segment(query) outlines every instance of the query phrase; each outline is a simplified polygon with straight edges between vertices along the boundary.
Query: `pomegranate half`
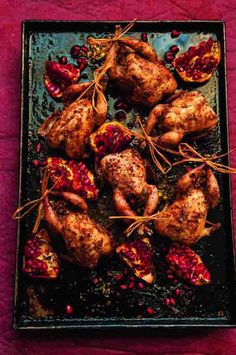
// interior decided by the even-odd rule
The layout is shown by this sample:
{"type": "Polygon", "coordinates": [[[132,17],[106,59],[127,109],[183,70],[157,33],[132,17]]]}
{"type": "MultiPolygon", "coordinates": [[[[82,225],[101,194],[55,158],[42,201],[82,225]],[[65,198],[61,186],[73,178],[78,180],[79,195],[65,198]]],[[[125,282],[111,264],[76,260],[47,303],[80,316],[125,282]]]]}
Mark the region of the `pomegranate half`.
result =
{"type": "Polygon", "coordinates": [[[175,58],[173,62],[173,65],[179,76],[186,82],[195,82],[202,83],[208,81],[211,77],[214,71],[217,67],[220,61],[221,55],[221,51],[219,42],[214,41],[211,37],[206,41],[202,41],[199,45],[195,46],[191,46],[188,51],[175,58]]]}
{"type": "Polygon", "coordinates": [[[47,229],[41,229],[37,234],[32,236],[27,242],[24,250],[23,267],[23,272],[27,274],[33,278],[40,278],[53,279],[57,278],[60,270],[58,255],[54,252],[50,242],[50,238],[46,230],[47,229]]]}
{"type": "Polygon", "coordinates": [[[61,158],[55,157],[47,157],[47,169],[49,173],[49,177],[54,184],[54,190],[69,191],[77,194],[84,198],[93,200],[98,198],[99,191],[96,185],[94,176],[91,171],[90,172],[83,162],[78,162],[73,160],[67,161],[61,158]]]}
{"type": "Polygon", "coordinates": [[[132,242],[128,242],[121,245],[116,248],[116,251],[123,260],[125,261],[132,271],[137,277],[142,279],[149,284],[153,283],[154,279],[152,272],[153,267],[152,258],[152,252],[150,243],[148,239],[146,238],[140,240],[138,239],[132,242]]]}
{"type": "Polygon", "coordinates": [[[193,285],[198,286],[206,285],[211,283],[211,279],[210,274],[199,255],[187,246],[177,243],[173,243],[170,248],[167,255],[166,254],[165,259],[168,264],[170,269],[174,272],[180,277],[188,282],[193,285]]]}
{"type": "Polygon", "coordinates": [[[123,131],[115,121],[110,123],[105,123],[101,125],[97,131],[90,135],[89,139],[89,143],[92,149],[97,155],[102,156],[112,153],[116,153],[122,151],[132,139],[131,135],[128,134],[123,131]]]}

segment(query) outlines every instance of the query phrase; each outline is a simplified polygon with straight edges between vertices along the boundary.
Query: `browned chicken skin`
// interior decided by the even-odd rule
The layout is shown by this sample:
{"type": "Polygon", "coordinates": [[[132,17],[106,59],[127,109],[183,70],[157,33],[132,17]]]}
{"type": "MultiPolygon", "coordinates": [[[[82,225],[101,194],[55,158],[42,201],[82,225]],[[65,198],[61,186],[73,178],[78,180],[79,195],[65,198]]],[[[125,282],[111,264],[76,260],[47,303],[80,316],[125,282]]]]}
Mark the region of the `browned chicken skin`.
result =
{"type": "Polygon", "coordinates": [[[107,111],[107,106],[106,102],[98,98],[96,105],[98,112],[92,107],[91,99],[85,98],[78,98],[74,101],[71,101],[76,97],[77,97],[88,87],[90,83],[83,83],[79,84],[71,85],[64,94],[63,100],[64,104],[71,103],[63,109],[62,112],[58,111],[48,117],[38,130],[38,134],[45,137],[47,144],[52,148],[64,151],[68,157],[77,159],[83,156],[85,149],[85,145],[89,136],[93,131],[95,124],[100,124],[105,120],[107,111]]]}
{"type": "Polygon", "coordinates": [[[178,145],[186,134],[197,133],[211,129],[217,125],[217,115],[209,105],[207,101],[201,93],[197,91],[185,92],[184,91],[173,96],[174,97],[169,99],[171,100],[170,104],[160,104],[153,108],[149,115],[146,126],[146,132],[150,135],[155,125],[163,134],[159,136],[158,140],[159,144],[173,146],[178,145]]]}
{"type": "Polygon", "coordinates": [[[180,242],[187,245],[193,245],[201,238],[208,235],[218,227],[218,226],[205,227],[207,215],[209,207],[215,207],[219,201],[220,193],[218,183],[214,175],[210,169],[202,165],[190,171],[180,178],[176,186],[177,193],[176,200],[163,211],[159,216],[165,219],[155,220],[155,228],[157,232],[163,236],[170,238],[171,240],[180,242]]]}
{"type": "Polygon", "coordinates": [[[171,73],[158,59],[156,52],[150,44],[131,38],[122,38],[113,43],[107,56],[107,62],[111,62],[111,67],[108,72],[109,78],[112,80],[129,102],[136,104],[141,104],[148,107],[152,107],[164,97],[170,95],[175,92],[177,85],[175,79],[171,73]]]}
{"type": "Polygon", "coordinates": [[[90,268],[95,268],[101,256],[109,254],[112,252],[114,246],[111,235],[108,231],[93,220],[88,215],[86,202],[80,197],[72,193],[58,193],[56,194],[75,206],[79,207],[85,211],[81,212],[69,212],[62,217],[58,217],[50,204],[48,196],[45,198],[44,205],[44,209],[45,219],[49,227],[53,232],[62,236],[66,244],[67,249],[73,260],[83,267],[90,268]]]}
{"type": "Polygon", "coordinates": [[[158,190],[156,186],[147,184],[146,179],[146,170],[142,160],[138,152],[133,149],[127,149],[119,153],[111,154],[104,157],[101,161],[101,170],[103,174],[114,189],[114,195],[113,197],[117,211],[119,214],[127,216],[134,216],[136,215],[129,205],[126,199],[129,196],[137,196],[146,195],[147,200],[144,212],[144,215],[151,215],[154,211],[159,201],[158,190]]]}

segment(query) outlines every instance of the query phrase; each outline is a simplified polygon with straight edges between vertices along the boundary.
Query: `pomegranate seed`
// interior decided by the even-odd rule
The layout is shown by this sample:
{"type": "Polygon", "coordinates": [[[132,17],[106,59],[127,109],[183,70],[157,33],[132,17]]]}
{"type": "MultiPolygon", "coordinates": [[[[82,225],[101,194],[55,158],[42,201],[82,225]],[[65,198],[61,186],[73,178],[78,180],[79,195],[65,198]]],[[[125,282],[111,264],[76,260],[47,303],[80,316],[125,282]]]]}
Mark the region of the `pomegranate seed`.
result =
{"type": "Polygon", "coordinates": [[[42,270],[45,271],[47,271],[48,267],[46,263],[43,262],[42,266],[42,270]]]}
{"type": "Polygon", "coordinates": [[[39,165],[39,161],[37,160],[33,160],[33,165],[36,167],[40,166],[39,165]]]}
{"type": "Polygon", "coordinates": [[[36,146],[36,152],[37,154],[40,153],[42,146],[41,148],[41,143],[39,142],[36,146]]]}
{"type": "Polygon", "coordinates": [[[130,282],[128,286],[129,289],[132,289],[134,286],[134,282],[130,282]]]}
{"type": "Polygon", "coordinates": [[[169,306],[170,302],[170,299],[168,298],[166,298],[165,301],[166,306],[169,306]]]}
{"type": "Polygon", "coordinates": [[[202,41],[201,43],[200,41],[199,47],[205,47],[206,45],[206,41],[202,41]]]}
{"type": "Polygon", "coordinates": [[[172,298],[170,298],[170,301],[171,305],[175,305],[175,300],[172,298]]]}
{"type": "Polygon", "coordinates": [[[80,71],[83,71],[87,66],[88,65],[86,60],[83,58],[78,58],[77,61],[80,71]]]}
{"type": "Polygon", "coordinates": [[[152,307],[148,307],[147,309],[147,313],[151,315],[154,314],[154,311],[152,307]]]}
{"type": "Polygon", "coordinates": [[[81,48],[82,51],[87,52],[88,52],[88,49],[84,44],[81,48]]]}
{"type": "Polygon", "coordinates": [[[147,33],[142,33],[141,37],[142,41],[147,42],[148,42],[148,38],[147,33]]]}
{"type": "Polygon", "coordinates": [[[199,74],[195,73],[193,76],[194,81],[195,80],[199,79],[200,75],[199,77],[199,74]]]}
{"type": "Polygon", "coordinates": [[[27,266],[31,267],[33,264],[32,260],[30,258],[29,261],[28,259],[26,263],[27,265],[27,266]]]}
{"type": "Polygon", "coordinates": [[[42,266],[42,262],[41,261],[37,261],[35,264],[36,268],[39,268],[39,270],[42,266]]]}
{"type": "Polygon", "coordinates": [[[176,30],[172,30],[171,35],[172,38],[175,38],[177,37],[182,33],[176,30]]]}
{"type": "Polygon", "coordinates": [[[181,292],[180,289],[177,288],[175,291],[175,293],[177,296],[180,295],[181,292]]]}
{"type": "Polygon", "coordinates": [[[209,38],[208,41],[209,46],[212,46],[214,42],[213,38],[209,38]]]}
{"type": "Polygon", "coordinates": [[[63,56],[59,58],[59,63],[62,64],[67,64],[67,60],[68,61],[66,56],[63,56]]]}
{"type": "Polygon", "coordinates": [[[120,288],[124,290],[127,289],[127,285],[122,284],[122,285],[119,286],[120,288]]]}
{"type": "Polygon", "coordinates": [[[170,50],[171,52],[176,54],[179,50],[179,47],[176,45],[174,45],[170,47],[170,50]]]}
{"type": "Polygon", "coordinates": [[[71,49],[70,53],[72,57],[73,58],[77,58],[79,55],[80,50],[80,46],[78,45],[74,45],[71,49]]]}
{"type": "Polygon", "coordinates": [[[138,285],[139,288],[142,289],[144,288],[144,284],[141,282],[139,282],[138,285]]]}
{"type": "Polygon", "coordinates": [[[99,282],[98,277],[97,279],[96,277],[92,279],[93,284],[95,284],[95,285],[99,282]]]}
{"type": "Polygon", "coordinates": [[[169,52],[166,52],[165,56],[165,60],[168,62],[172,62],[174,60],[174,56],[172,52],[168,51],[169,52]]]}
{"type": "Polygon", "coordinates": [[[87,61],[83,58],[79,57],[78,59],[77,57],[77,62],[78,64],[86,62],[87,61]]]}
{"type": "Polygon", "coordinates": [[[123,274],[117,274],[116,276],[115,274],[115,279],[118,281],[122,279],[123,278],[123,274]]]}
{"type": "Polygon", "coordinates": [[[73,309],[71,305],[67,305],[66,308],[66,313],[69,315],[73,313],[73,309]]]}

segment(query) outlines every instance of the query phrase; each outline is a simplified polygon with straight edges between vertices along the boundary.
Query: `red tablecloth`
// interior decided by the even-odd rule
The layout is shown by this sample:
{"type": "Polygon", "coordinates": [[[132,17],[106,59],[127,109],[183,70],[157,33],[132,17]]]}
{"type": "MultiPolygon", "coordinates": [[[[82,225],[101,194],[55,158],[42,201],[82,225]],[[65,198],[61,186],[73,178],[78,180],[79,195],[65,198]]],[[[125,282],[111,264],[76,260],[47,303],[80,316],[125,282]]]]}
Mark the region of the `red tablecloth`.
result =
{"type": "MultiPolygon", "coordinates": [[[[195,354],[236,354],[236,330],[215,330],[209,331],[203,330],[190,333],[178,333],[174,332],[170,335],[161,334],[157,332],[148,335],[145,331],[142,337],[133,335],[122,337],[113,332],[108,335],[103,334],[86,337],[80,332],[58,334],[38,333],[21,333],[12,330],[12,323],[13,286],[15,262],[16,224],[11,218],[17,203],[17,181],[19,146],[20,100],[21,40],[21,20],[26,19],[103,20],[130,20],[134,18],[142,20],[225,20],[227,27],[227,58],[228,92],[231,146],[235,146],[236,132],[236,106],[235,102],[236,68],[235,60],[236,48],[235,23],[236,17],[236,2],[232,0],[199,0],[195,1],[185,0],[149,0],[145,1],[125,0],[82,1],[78,0],[0,0],[0,7],[1,22],[0,27],[1,46],[0,87],[0,158],[1,180],[0,187],[1,209],[0,233],[1,243],[0,274],[0,354],[64,354],[118,354],[195,354]]],[[[233,177],[233,200],[236,195],[236,179],[233,177]]],[[[236,158],[232,158],[232,161],[236,167],[236,158]]],[[[234,229],[236,225],[236,219],[234,219],[234,229]]],[[[234,211],[236,206],[235,198],[234,211]]]]}

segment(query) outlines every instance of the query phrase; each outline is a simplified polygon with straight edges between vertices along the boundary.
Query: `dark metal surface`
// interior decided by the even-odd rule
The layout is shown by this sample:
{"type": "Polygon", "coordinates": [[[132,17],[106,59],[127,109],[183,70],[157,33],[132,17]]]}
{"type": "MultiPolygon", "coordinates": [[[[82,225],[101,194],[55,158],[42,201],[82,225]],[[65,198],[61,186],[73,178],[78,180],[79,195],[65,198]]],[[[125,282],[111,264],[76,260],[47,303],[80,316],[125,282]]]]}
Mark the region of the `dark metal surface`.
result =
{"type": "MultiPolygon", "coordinates": [[[[158,317],[150,317],[145,313],[141,319],[137,319],[130,311],[129,307],[133,299],[139,297],[149,301],[144,294],[137,290],[126,300],[122,299],[117,310],[112,308],[109,312],[95,312],[93,317],[87,317],[82,311],[77,317],[69,318],[59,312],[50,318],[34,318],[29,315],[27,309],[26,290],[31,284],[21,272],[24,245],[31,232],[34,214],[28,216],[18,224],[16,277],[15,286],[14,325],[15,329],[22,329],[87,328],[91,329],[104,328],[137,328],[148,327],[152,328],[229,327],[236,326],[236,314],[234,306],[235,292],[234,253],[232,230],[230,183],[229,178],[226,174],[222,176],[217,174],[221,190],[221,202],[216,211],[210,211],[209,220],[222,222],[222,228],[211,237],[203,238],[194,248],[204,260],[212,275],[213,281],[212,285],[195,290],[188,288],[193,295],[190,306],[176,311],[180,312],[175,315],[163,306],[162,293],[166,293],[169,285],[163,285],[162,289],[157,283],[149,289],[149,293],[158,295],[155,301],[159,311],[158,317]],[[124,308],[121,313],[122,303],[124,308]]],[[[36,198],[39,193],[39,175],[32,166],[32,161],[35,157],[34,148],[38,138],[36,132],[37,128],[46,116],[59,106],[44,90],[42,77],[45,63],[49,55],[52,60],[56,60],[56,54],[65,55],[64,50],[68,53],[71,46],[83,40],[89,34],[101,34],[114,33],[115,22],[41,21],[27,21],[23,23],[22,44],[22,86],[21,127],[21,147],[19,193],[19,205],[23,204],[30,199],[36,198]]],[[[130,35],[139,35],[143,32],[147,33],[151,44],[158,49],[158,55],[163,56],[169,45],[177,42],[168,42],[166,33],[176,29],[186,34],[185,41],[181,45],[187,47],[192,44],[196,44],[209,33],[220,41],[223,55],[218,70],[207,84],[197,87],[207,98],[220,117],[218,128],[208,137],[199,143],[199,148],[202,153],[219,153],[228,151],[228,133],[226,85],[225,50],[225,35],[224,24],[218,21],[210,22],[169,22],[165,22],[137,22],[130,35]]],[[[103,204],[110,200],[110,191],[105,191],[102,196],[102,208],[91,206],[91,214],[98,215],[97,220],[103,223],[107,222],[107,216],[102,213],[103,204]]],[[[155,257],[160,258],[160,245],[165,245],[165,241],[158,237],[154,242],[155,257]]],[[[171,171],[169,180],[172,185],[184,171],[180,169],[171,171]]],[[[114,99],[109,93],[109,115],[114,116],[114,99]]],[[[110,263],[100,266],[107,270],[118,267],[115,260],[114,265],[110,263]]],[[[91,275],[84,276],[79,274],[82,281],[89,282],[91,275]]],[[[33,286],[38,290],[42,289],[40,282],[34,281],[33,286]]],[[[127,119],[131,121],[135,111],[131,110],[127,119]]],[[[159,186],[164,186],[163,178],[159,177],[159,186]]],[[[229,159],[225,156],[222,161],[226,165],[229,159]]],[[[44,283],[42,288],[48,292],[48,286],[44,283]]],[[[71,286],[63,280],[63,287],[71,286]]],[[[108,210],[111,215],[112,206],[108,205],[108,210]]],[[[98,269],[98,274],[102,277],[102,271],[98,269]]],[[[64,290],[54,284],[60,292],[64,290]]],[[[88,79],[92,76],[88,69],[88,79]]]]}

